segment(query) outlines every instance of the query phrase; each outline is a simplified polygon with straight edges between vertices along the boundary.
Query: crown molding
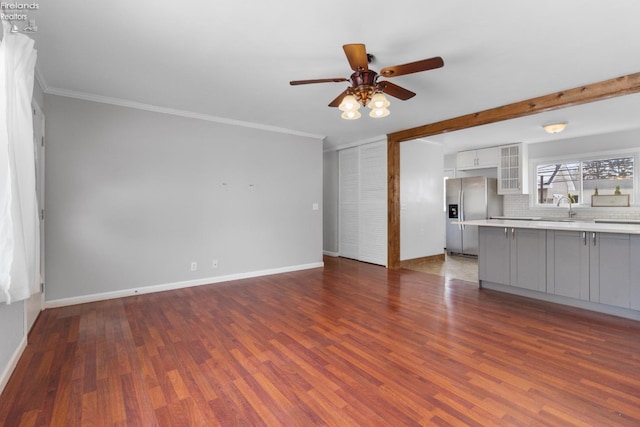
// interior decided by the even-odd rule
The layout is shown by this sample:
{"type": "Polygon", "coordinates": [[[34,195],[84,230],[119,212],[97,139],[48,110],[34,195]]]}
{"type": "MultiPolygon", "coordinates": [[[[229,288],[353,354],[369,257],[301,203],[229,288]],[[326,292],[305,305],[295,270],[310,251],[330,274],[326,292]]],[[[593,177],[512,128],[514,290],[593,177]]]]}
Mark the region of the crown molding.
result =
{"type": "Polygon", "coordinates": [[[351,142],[343,144],[333,147],[326,148],[323,150],[324,152],[337,151],[358,146],[371,143],[378,142],[387,142],[387,135],[382,134],[384,135],[380,135],[365,139],[351,142]]]}
{"type": "Polygon", "coordinates": [[[326,136],[297,131],[290,129],[225,118],[195,112],[164,107],[122,99],[75,91],[48,86],[38,68],[36,66],[36,77],[44,93],[48,94],[106,104],[146,111],[176,116],[242,127],[297,136],[316,139],[322,141],[326,136]]]}

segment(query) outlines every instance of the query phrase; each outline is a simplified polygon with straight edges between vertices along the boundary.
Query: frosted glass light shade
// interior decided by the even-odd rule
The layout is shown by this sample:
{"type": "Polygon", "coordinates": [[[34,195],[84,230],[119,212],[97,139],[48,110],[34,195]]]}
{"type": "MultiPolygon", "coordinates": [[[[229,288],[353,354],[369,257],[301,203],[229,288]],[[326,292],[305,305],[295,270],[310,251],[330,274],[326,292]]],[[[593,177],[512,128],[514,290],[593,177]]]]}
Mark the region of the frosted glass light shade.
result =
{"type": "Polygon", "coordinates": [[[391,112],[386,108],[375,108],[377,109],[372,109],[370,113],[369,114],[370,117],[375,118],[380,118],[388,116],[391,112]]]}
{"type": "Polygon", "coordinates": [[[361,117],[361,113],[356,109],[356,110],[344,111],[341,116],[343,119],[348,120],[355,120],[361,117]]]}
{"type": "Polygon", "coordinates": [[[562,132],[566,127],[568,123],[554,123],[552,124],[548,124],[543,126],[544,129],[547,133],[554,134],[562,132]]]}
{"type": "Polygon", "coordinates": [[[370,101],[367,106],[368,108],[375,109],[382,109],[387,107],[391,104],[390,103],[383,93],[379,92],[373,95],[370,101]]]}
{"type": "Polygon", "coordinates": [[[360,105],[356,98],[352,95],[348,95],[343,98],[343,99],[338,108],[342,111],[355,111],[359,109],[360,105]]]}

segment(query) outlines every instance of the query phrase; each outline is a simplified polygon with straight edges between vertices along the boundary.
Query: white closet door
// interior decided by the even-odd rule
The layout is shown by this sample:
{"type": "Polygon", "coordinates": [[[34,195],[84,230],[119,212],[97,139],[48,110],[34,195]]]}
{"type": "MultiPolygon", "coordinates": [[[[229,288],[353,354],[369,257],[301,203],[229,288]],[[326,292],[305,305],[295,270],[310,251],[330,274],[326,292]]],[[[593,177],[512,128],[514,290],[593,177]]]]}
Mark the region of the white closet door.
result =
{"type": "Polygon", "coordinates": [[[360,210],[359,221],[360,226],[359,235],[359,260],[386,266],[387,262],[387,146],[386,141],[360,146],[360,201],[359,206],[360,210]]]}
{"type": "Polygon", "coordinates": [[[358,259],[359,231],[359,152],[357,147],[339,151],[339,254],[344,257],[358,259]]]}
{"type": "Polygon", "coordinates": [[[339,208],[340,234],[339,238],[340,246],[339,252],[341,256],[386,266],[387,262],[387,146],[386,141],[383,141],[339,151],[339,208]]]}

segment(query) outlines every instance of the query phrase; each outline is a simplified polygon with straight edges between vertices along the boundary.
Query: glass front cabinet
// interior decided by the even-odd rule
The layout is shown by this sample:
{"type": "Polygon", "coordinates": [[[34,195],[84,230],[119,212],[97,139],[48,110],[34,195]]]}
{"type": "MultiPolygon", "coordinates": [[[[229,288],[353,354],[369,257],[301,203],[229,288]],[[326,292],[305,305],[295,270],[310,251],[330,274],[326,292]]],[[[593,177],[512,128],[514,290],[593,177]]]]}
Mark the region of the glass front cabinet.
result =
{"type": "Polygon", "coordinates": [[[528,167],[527,145],[523,143],[505,145],[499,147],[498,169],[497,173],[498,179],[498,194],[504,195],[507,194],[528,194],[528,187],[527,183],[528,173],[527,171],[528,167]]]}

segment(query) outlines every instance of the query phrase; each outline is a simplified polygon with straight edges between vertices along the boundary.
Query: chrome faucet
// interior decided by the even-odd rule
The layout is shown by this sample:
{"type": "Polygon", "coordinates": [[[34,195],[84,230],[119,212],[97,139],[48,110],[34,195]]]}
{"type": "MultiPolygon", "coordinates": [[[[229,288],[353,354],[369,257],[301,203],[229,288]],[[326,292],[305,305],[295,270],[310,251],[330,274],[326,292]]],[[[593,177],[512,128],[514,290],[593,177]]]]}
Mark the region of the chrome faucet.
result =
{"type": "Polygon", "coordinates": [[[566,199],[568,201],[569,205],[569,209],[568,213],[570,219],[571,218],[575,215],[575,212],[572,211],[572,199],[569,197],[564,195],[560,197],[557,203],[557,206],[559,206],[562,201],[566,199]]]}

